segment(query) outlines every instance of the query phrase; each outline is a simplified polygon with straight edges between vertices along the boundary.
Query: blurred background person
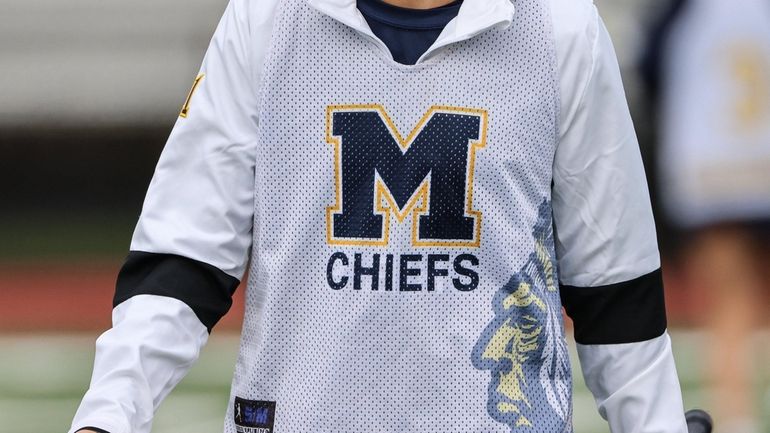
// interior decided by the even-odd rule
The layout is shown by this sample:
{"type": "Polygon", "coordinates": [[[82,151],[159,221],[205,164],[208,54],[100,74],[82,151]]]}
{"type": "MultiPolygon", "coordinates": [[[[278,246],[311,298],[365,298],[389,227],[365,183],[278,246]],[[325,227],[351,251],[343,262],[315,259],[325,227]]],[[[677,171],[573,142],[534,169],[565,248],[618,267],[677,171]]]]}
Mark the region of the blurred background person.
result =
{"type": "Polygon", "coordinates": [[[708,298],[709,313],[703,318],[708,328],[709,380],[713,390],[710,407],[716,412],[718,431],[737,433],[759,432],[754,384],[758,371],[752,352],[760,352],[753,337],[768,313],[763,299],[768,293],[767,271],[770,266],[770,135],[770,2],[763,0],[675,0],[657,25],[651,29],[652,39],[643,64],[644,75],[654,97],[658,124],[658,187],[667,219],[682,236],[681,264],[690,284],[708,298]]]}

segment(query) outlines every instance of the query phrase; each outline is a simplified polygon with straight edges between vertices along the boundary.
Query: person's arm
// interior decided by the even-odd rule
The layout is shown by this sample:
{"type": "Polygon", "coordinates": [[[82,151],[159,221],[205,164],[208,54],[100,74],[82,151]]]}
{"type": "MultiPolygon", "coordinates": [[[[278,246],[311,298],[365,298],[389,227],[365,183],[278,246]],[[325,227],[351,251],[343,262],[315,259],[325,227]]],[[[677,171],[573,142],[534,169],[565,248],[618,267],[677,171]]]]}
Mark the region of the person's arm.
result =
{"type": "Polygon", "coordinates": [[[91,383],[74,418],[70,433],[83,429],[113,433],[148,433],[157,407],[194,363],[212,328],[230,307],[232,294],[244,273],[252,240],[254,171],[257,140],[258,89],[265,53],[271,30],[275,0],[232,0],[226,9],[204,58],[197,87],[189,99],[188,110],[177,121],[163,151],[148,191],[127,259],[119,274],[114,301],[113,326],[98,338],[91,383]]]}
{"type": "Polygon", "coordinates": [[[594,6],[588,0],[553,0],[562,101],[559,142],[554,163],[553,208],[561,298],[567,314],[572,318],[583,376],[596,401],[601,416],[607,420],[613,433],[687,433],[681,393],[666,325],[663,289],[655,228],[644,170],[636,137],[625,97],[615,53],[608,34],[594,6]]]}

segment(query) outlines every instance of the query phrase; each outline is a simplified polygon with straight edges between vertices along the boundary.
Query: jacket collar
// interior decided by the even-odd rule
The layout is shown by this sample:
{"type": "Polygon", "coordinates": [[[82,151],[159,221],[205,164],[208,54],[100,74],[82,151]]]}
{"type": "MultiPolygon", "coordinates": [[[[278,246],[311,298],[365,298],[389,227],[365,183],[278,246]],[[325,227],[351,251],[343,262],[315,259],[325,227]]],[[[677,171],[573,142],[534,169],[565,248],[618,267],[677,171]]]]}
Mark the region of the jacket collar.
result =
{"type": "MultiPolygon", "coordinates": [[[[444,46],[470,38],[493,28],[506,28],[511,25],[515,11],[513,5],[510,0],[464,0],[458,12],[458,16],[449,22],[435,42],[418,61],[418,63],[430,55],[436,50],[444,46]]],[[[360,32],[373,39],[377,39],[372,33],[365,19],[357,9],[356,0],[307,0],[309,5],[320,12],[360,32]]]]}

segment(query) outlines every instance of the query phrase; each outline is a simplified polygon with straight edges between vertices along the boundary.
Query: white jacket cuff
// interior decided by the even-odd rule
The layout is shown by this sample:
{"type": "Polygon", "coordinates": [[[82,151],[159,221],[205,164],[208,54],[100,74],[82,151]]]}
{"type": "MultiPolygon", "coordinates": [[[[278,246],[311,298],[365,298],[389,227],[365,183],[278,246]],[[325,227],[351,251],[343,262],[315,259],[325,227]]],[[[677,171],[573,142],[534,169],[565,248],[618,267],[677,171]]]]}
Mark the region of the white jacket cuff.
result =
{"type": "Polygon", "coordinates": [[[577,345],[581,366],[586,384],[594,396],[601,416],[607,420],[612,433],[687,433],[682,396],[675,365],[669,336],[667,332],[659,337],[638,343],[598,345],[577,345]]]}
{"type": "Polygon", "coordinates": [[[149,433],[154,413],[160,403],[187,372],[196,360],[209,335],[206,328],[188,306],[177,299],[151,295],[138,295],[120,304],[113,311],[113,327],[100,336],[96,343],[96,355],[91,383],[74,418],[70,433],[90,425],[114,433],[149,433]]]}

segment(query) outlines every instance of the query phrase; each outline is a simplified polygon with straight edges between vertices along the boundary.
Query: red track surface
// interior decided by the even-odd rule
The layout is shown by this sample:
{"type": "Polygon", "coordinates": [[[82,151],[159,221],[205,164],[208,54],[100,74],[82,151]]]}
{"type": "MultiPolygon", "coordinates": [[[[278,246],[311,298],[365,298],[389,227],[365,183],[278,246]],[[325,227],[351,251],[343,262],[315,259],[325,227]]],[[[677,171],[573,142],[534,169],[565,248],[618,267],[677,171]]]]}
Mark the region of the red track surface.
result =
{"type": "MultiPolygon", "coordinates": [[[[115,281],[121,262],[109,262],[97,263],[81,263],[33,265],[25,264],[16,265],[0,264],[0,331],[59,331],[96,330],[109,328],[111,321],[112,299],[115,281]]],[[[217,325],[217,329],[228,328],[239,328],[243,309],[243,287],[240,287],[233,307],[224,319],[217,325]]]]}

